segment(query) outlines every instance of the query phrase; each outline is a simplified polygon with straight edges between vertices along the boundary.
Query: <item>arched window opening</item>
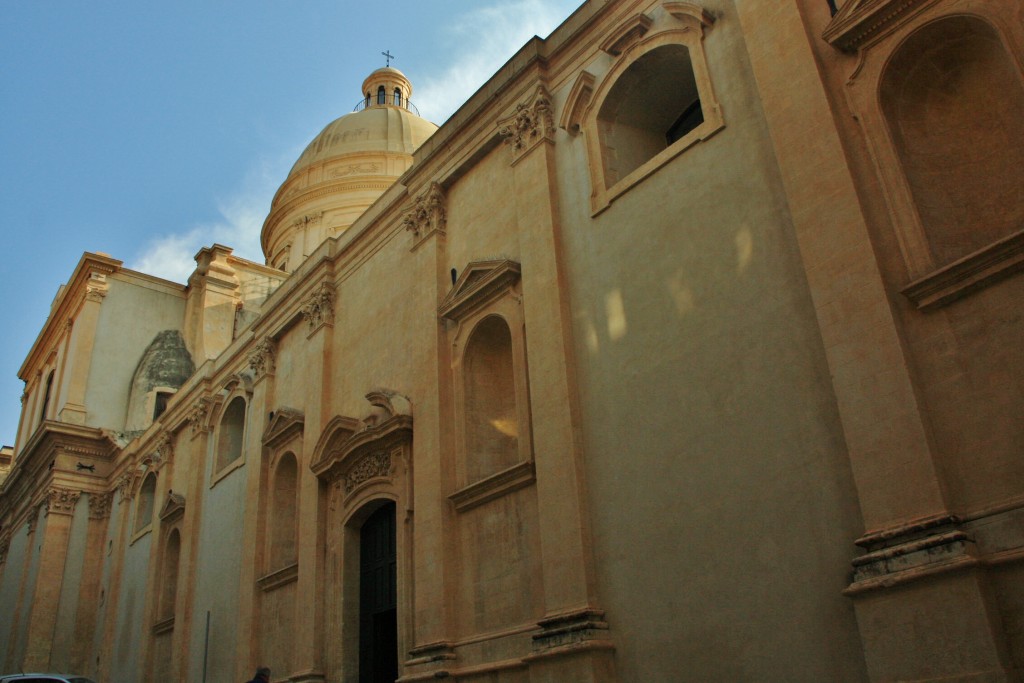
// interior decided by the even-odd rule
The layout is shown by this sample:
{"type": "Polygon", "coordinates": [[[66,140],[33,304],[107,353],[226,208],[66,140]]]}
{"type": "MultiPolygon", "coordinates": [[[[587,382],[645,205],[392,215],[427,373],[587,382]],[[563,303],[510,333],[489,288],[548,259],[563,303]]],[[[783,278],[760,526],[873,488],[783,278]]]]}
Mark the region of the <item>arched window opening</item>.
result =
{"type": "Polygon", "coordinates": [[[246,407],[244,399],[240,396],[233,399],[225,410],[220,425],[217,446],[216,463],[218,471],[242,456],[246,407]]]}
{"type": "Polygon", "coordinates": [[[297,510],[298,506],[297,491],[298,470],[296,458],[292,453],[287,453],[281,457],[274,474],[272,502],[270,513],[270,536],[271,540],[270,557],[270,566],[275,569],[291,565],[297,561],[297,510]]]}
{"type": "Polygon", "coordinates": [[[488,316],[476,328],[468,341],[464,358],[465,375],[466,465],[468,481],[475,481],[515,464],[519,461],[518,448],[519,429],[516,402],[511,331],[504,319],[497,316],[488,316]]]}
{"type": "Polygon", "coordinates": [[[44,394],[42,409],[40,415],[40,422],[47,419],[52,392],[52,387],[54,379],[54,373],[52,370],[48,375],[46,380],[44,394]]]}
{"type": "Polygon", "coordinates": [[[368,92],[365,95],[365,106],[370,106],[371,100],[371,94],[372,93],[368,92]]]}
{"type": "Polygon", "coordinates": [[[704,122],[704,115],[688,48],[683,45],[672,44],[658,47],[643,55],[630,65],[615,82],[601,106],[597,120],[606,187],[610,187],[665,149],[685,137],[704,122]]]}
{"type": "Polygon", "coordinates": [[[165,550],[162,575],[161,591],[159,601],[159,611],[160,619],[166,619],[174,616],[178,579],[180,552],[180,535],[177,529],[173,529],[168,538],[165,550]]]}
{"type": "Polygon", "coordinates": [[[136,533],[141,531],[151,524],[153,516],[157,476],[153,473],[149,473],[145,478],[140,488],[136,505],[136,516],[134,530],[136,533]]]}
{"type": "Polygon", "coordinates": [[[393,94],[393,104],[396,106],[402,106],[402,94],[400,89],[396,87],[393,94]]]}
{"type": "Polygon", "coordinates": [[[999,240],[1024,227],[1024,199],[1018,175],[1007,170],[1024,168],[1024,91],[1017,68],[995,30],[983,20],[967,16],[956,16],[929,24],[912,34],[899,48],[882,74],[879,92],[880,102],[916,211],[936,264],[946,264],[999,240]]]}
{"type": "Polygon", "coordinates": [[[381,105],[386,104],[386,88],[382,85],[378,87],[377,96],[377,104],[381,105]]]}

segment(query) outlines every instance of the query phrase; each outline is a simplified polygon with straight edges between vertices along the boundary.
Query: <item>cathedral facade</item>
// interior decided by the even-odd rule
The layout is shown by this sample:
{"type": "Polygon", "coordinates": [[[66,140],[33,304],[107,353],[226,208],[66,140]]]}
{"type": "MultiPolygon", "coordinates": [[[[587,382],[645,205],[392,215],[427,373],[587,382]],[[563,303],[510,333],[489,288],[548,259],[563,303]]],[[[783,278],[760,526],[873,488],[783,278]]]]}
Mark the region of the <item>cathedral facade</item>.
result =
{"type": "Polygon", "coordinates": [[[265,264],[249,262],[218,243],[201,250],[185,286],[131,270],[109,255],[87,252],[63,288],[19,373],[26,386],[15,448],[0,461],[0,671],[72,671],[104,681],[233,681],[266,664],[277,681],[787,681],[1019,681],[1024,670],[1024,209],[1024,8],[1014,0],[671,0],[588,0],[548,37],[528,43],[439,129],[415,114],[409,79],[393,68],[378,69],[362,84],[359,110],[333,121],[311,142],[277,192],[262,230],[265,264]]]}

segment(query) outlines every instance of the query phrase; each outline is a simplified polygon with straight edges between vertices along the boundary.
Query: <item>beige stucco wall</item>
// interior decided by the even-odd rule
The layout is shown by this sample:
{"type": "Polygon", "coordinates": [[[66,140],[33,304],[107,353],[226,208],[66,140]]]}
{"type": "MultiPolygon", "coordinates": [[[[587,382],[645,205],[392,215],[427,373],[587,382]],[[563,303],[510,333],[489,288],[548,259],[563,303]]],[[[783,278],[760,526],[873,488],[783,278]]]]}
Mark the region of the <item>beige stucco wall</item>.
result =
{"type": "MultiPolygon", "coordinates": [[[[841,596],[851,547],[862,528],[824,357],[778,173],[732,3],[704,3],[717,18],[704,41],[711,78],[725,117],[725,129],[686,151],[627,192],[600,215],[591,218],[583,136],[563,136],[556,145],[579,378],[600,590],[618,644],[617,661],[623,680],[672,680],[685,671],[687,680],[865,680],[853,607],[841,596]]],[[[600,55],[585,66],[600,81],[609,59],[600,55]]]]}
{"type": "Polygon", "coordinates": [[[126,414],[133,376],[138,362],[156,334],[164,330],[183,330],[185,305],[184,288],[173,284],[134,277],[130,274],[118,274],[110,277],[109,290],[101,306],[88,375],[88,387],[86,393],[87,425],[116,430],[124,429],[126,414]]]}

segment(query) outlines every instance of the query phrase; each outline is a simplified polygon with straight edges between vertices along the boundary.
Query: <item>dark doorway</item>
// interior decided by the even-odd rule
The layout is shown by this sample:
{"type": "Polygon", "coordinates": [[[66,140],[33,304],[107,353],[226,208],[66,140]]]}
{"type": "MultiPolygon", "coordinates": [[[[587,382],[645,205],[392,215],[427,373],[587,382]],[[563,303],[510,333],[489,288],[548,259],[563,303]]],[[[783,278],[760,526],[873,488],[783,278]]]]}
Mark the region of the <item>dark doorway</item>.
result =
{"type": "Polygon", "coordinates": [[[372,514],[363,525],[360,534],[360,642],[359,683],[393,683],[398,675],[397,649],[396,570],[396,537],[395,504],[389,502],[372,514]]]}

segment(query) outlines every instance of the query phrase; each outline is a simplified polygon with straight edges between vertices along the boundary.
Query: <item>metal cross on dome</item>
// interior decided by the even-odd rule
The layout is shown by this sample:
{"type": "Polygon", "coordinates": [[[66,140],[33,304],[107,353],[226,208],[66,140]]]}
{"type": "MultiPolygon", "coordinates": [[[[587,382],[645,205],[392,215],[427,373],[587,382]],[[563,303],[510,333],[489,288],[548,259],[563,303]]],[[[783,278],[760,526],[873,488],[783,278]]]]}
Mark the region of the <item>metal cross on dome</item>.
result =
{"type": "Polygon", "coordinates": [[[395,55],[390,54],[390,50],[381,53],[381,54],[386,57],[386,66],[389,67],[390,65],[390,61],[391,59],[395,59],[395,55]]]}

